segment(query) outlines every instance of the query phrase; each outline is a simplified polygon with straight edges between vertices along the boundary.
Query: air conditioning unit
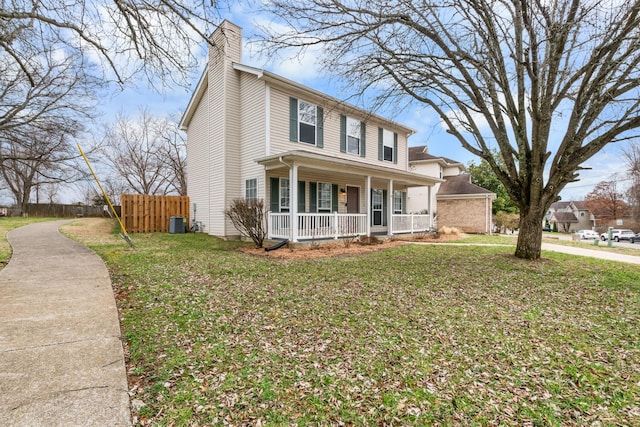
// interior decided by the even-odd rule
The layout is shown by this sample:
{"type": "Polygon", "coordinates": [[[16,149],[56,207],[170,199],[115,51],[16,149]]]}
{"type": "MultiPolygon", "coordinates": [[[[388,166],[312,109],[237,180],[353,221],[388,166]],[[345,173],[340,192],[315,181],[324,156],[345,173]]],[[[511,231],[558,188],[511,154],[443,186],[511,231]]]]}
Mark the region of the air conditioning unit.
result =
{"type": "Polygon", "coordinates": [[[171,217],[170,218],[169,229],[169,233],[172,234],[184,234],[186,230],[186,217],[173,216],[171,217]]]}

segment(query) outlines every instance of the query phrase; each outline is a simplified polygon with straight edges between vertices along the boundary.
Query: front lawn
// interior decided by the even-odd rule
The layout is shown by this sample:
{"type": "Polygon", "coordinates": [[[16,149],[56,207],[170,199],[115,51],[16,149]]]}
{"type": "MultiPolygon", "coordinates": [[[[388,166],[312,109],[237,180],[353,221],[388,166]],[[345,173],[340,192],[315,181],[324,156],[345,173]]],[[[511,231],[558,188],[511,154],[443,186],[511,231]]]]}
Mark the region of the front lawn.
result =
{"type": "Polygon", "coordinates": [[[639,425],[640,416],[640,267],[546,252],[542,261],[529,263],[512,257],[513,247],[406,245],[364,255],[333,258],[282,260],[252,256],[236,250],[241,243],[226,242],[201,234],[134,234],[135,251],[123,241],[90,245],[107,261],[119,299],[136,422],[146,425],[433,425],[639,425]]]}

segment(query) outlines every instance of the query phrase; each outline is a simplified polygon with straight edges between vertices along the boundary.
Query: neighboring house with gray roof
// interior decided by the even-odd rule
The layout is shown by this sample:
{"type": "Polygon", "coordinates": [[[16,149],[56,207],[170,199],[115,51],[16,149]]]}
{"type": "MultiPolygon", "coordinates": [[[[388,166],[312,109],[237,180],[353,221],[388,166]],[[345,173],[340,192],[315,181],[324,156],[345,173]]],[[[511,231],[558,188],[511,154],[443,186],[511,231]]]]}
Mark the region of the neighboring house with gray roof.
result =
{"type": "Polygon", "coordinates": [[[595,224],[595,218],[588,209],[585,201],[559,201],[552,204],[545,217],[545,224],[547,221],[552,228],[555,223],[558,230],[567,233],[585,229],[590,230],[594,230],[595,224]]]}
{"type": "Polygon", "coordinates": [[[496,197],[495,193],[476,185],[471,182],[471,175],[466,172],[465,166],[461,163],[448,158],[429,154],[426,146],[409,147],[409,160],[410,170],[419,173],[444,179],[443,183],[437,184],[433,187],[415,187],[407,190],[407,208],[409,212],[428,212],[430,206],[436,207],[437,211],[432,213],[436,218],[438,228],[445,227],[454,227],[469,233],[479,233],[492,234],[492,204],[496,197]]]}

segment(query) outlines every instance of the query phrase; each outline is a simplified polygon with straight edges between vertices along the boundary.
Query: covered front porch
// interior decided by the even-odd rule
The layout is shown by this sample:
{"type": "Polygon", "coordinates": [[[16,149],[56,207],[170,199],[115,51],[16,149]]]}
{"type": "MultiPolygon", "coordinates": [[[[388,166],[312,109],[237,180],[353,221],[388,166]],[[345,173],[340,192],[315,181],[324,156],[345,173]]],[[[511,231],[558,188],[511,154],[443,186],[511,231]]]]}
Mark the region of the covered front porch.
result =
{"type": "Polygon", "coordinates": [[[426,213],[406,213],[407,196],[406,188],[419,186],[427,187],[430,196],[433,185],[441,180],[390,167],[371,165],[366,163],[301,151],[294,151],[257,160],[265,167],[269,211],[267,216],[268,238],[296,241],[364,236],[375,234],[387,234],[416,233],[432,230],[436,225],[433,215],[434,207],[429,206],[426,213]]]}

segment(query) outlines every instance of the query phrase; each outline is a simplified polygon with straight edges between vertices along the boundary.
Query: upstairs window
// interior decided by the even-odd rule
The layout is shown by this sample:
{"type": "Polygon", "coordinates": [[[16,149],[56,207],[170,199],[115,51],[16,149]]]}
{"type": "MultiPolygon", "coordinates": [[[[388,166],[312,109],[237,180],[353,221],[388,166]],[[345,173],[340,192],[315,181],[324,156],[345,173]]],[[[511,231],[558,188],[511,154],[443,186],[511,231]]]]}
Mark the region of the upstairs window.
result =
{"type": "Polygon", "coordinates": [[[383,160],[393,162],[394,158],[394,154],[393,133],[387,130],[383,130],[383,160]]]}
{"type": "Polygon", "coordinates": [[[299,132],[299,141],[315,145],[316,143],[316,135],[317,113],[315,105],[303,101],[299,101],[298,106],[299,132]]]}
{"type": "Polygon", "coordinates": [[[353,154],[360,155],[361,143],[361,125],[360,121],[355,120],[347,116],[346,121],[346,138],[347,152],[353,154]]]}
{"type": "Polygon", "coordinates": [[[344,153],[348,153],[357,155],[361,157],[366,157],[365,152],[365,147],[366,127],[365,123],[347,116],[341,114],[340,119],[340,151],[344,153]]]}
{"type": "Polygon", "coordinates": [[[379,128],[378,139],[378,159],[382,161],[387,161],[397,163],[398,152],[397,141],[397,133],[392,132],[383,128],[379,128]]]}
{"type": "Polygon", "coordinates": [[[323,108],[314,104],[291,97],[289,104],[289,119],[290,123],[289,130],[289,140],[293,142],[301,142],[317,146],[319,148],[323,148],[323,108]]]}

